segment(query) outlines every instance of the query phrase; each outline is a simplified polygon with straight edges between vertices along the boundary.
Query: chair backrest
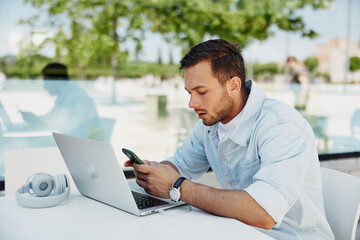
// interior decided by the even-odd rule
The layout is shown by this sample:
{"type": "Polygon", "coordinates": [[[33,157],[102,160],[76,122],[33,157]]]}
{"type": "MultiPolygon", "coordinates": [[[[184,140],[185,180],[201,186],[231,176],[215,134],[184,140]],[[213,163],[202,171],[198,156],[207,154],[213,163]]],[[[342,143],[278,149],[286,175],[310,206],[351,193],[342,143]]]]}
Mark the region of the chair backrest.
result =
{"type": "Polygon", "coordinates": [[[334,234],[336,240],[354,240],[360,213],[360,179],[354,176],[334,170],[325,168],[321,168],[322,181],[323,187],[323,194],[326,217],[334,234]]]}

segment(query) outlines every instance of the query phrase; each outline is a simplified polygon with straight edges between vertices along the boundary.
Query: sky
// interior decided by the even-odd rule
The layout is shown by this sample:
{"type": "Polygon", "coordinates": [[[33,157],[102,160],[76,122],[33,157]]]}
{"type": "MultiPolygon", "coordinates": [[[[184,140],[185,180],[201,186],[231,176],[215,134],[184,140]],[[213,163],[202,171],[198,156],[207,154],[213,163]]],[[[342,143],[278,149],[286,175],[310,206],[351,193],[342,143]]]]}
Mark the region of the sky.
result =
{"type": "MultiPolygon", "coordinates": [[[[257,62],[261,63],[272,62],[280,62],[285,60],[289,56],[294,56],[301,60],[314,55],[314,46],[327,43],[333,38],[347,38],[347,29],[348,3],[351,2],[350,39],[360,41],[360,0],[334,0],[330,9],[322,10],[314,10],[309,7],[297,12],[298,15],[302,16],[307,27],[316,31],[320,36],[315,39],[302,38],[299,33],[288,33],[274,28],[274,35],[266,40],[261,42],[256,40],[252,43],[244,48],[243,51],[245,62],[257,62]]],[[[20,19],[25,19],[33,15],[38,11],[29,4],[23,3],[23,0],[0,0],[0,56],[7,54],[17,54],[19,50],[18,43],[20,39],[30,39],[29,28],[24,26],[20,26],[16,24],[20,19]]],[[[147,31],[145,40],[143,42],[143,50],[139,57],[141,60],[156,62],[161,48],[162,58],[166,63],[169,58],[169,51],[172,51],[174,61],[177,62],[181,59],[181,48],[165,43],[160,34],[155,34],[147,31]]],[[[127,45],[132,55],[134,46],[130,41],[127,45]]],[[[48,49],[44,54],[51,55],[52,50],[48,49]]],[[[38,42],[41,40],[34,36],[33,41],[38,42]]]]}

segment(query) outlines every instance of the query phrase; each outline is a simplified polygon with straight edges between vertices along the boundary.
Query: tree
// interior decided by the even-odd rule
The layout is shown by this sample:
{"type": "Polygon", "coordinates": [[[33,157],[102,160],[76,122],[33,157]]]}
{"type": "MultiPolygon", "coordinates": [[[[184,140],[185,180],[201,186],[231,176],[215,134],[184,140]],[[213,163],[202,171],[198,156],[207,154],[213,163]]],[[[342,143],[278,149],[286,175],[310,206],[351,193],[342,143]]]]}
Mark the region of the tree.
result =
{"type": "Polygon", "coordinates": [[[350,58],[350,71],[353,72],[359,70],[360,70],[360,57],[354,56],[350,58]]]}
{"type": "Polygon", "coordinates": [[[315,57],[309,57],[305,59],[304,64],[306,66],[310,73],[315,73],[313,72],[317,69],[318,63],[319,63],[317,58],[315,57]]]}
{"type": "MultiPolygon", "coordinates": [[[[84,70],[92,61],[101,59],[103,66],[111,66],[114,79],[117,75],[117,71],[118,67],[128,56],[126,49],[121,49],[121,44],[128,39],[133,39],[136,43],[136,51],[140,51],[143,34],[142,25],[145,23],[136,10],[133,1],[127,0],[118,1],[118,0],[97,1],[73,0],[24,0],[37,8],[48,13],[48,17],[47,22],[43,22],[38,25],[43,26],[49,26],[54,33],[53,37],[46,39],[55,45],[55,49],[56,58],[64,61],[68,64],[70,69],[79,69],[78,74],[78,78],[84,78],[84,70]]],[[[36,16],[22,22],[34,26],[42,19],[36,16]]]]}
{"type": "Polygon", "coordinates": [[[256,63],[253,66],[253,73],[255,77],[257,77],[261,75],[268,76],[273,76],[279,72],[277,63],[273,62],[269,62],[271,63],[260,64],[256,63]]]}
{"type": "Polygon", "coordinates": [[[287,31],[300,31],[304,37],[315,37],[318,35],[312,30],[306,28],[301,16],[296,15],[296,10],[310,5],[313,9],[326,8],[331,0],[300,0],[296,1],[288,0],[199,0],[146,0],[148,1],[137,0],[136,3],[139,7],[140,11],[151,21],[151,31],[162,33],[169,42],[175,41],[184,46],[186,51],[191,47],[207,38],[211,38],[216,37],[238,42],[243,47],[250,43],[253,39],[264,40],[273,34],[270,27],[275,26],[280,29],[287,31]]]}
{"type": "Polygon", "coordinates": [[[160,47],[158,50],[158,58],[157,63],[160,65],[162,65],[163,62],[162,57],[162,50],[160,47]]]}
{"type": "Polygon", "coordinates": [[[10,70],[15,64],[16,62],[16,56],[12,55],[6,55],[2,57],[0,57],[0,72],[2,72],[7,76],[9,76],[10,70]]]}
{"type": "Polygon", "coordinates": [[[167,41],[182,46],[185,53],[190,47],[208,38],[221,38],[231,41],[236,41],[243,47],[250,43],[253,39],[264,40],[273,34],[273,26],[286,31],[301,32],[303,36],[313,37],[317,35],[313,30],[306,28],[302,18],[296,14],[297,10],[310,5],[313,9],[326,8],[330,0],[195,0],[93,0],[89,1],[83,0],[23,0],[49,15],[46,22],[41,22],[43,18],[36,16],[22,22],[34,26],[48,26],[54,34],[45,40],[54,44],[55,48],[56,59],[64,61],[72,68],[79,69],[77,78],[83,78],[85,68],[95,62],[104,67],[111,66],[113,77],[118,76],[119,65],[127,58],[128,53],[123,43],[129,39],[136,42],[136,54],[141,51],[145,31],[149,30],[162,34],[167,41]]]}

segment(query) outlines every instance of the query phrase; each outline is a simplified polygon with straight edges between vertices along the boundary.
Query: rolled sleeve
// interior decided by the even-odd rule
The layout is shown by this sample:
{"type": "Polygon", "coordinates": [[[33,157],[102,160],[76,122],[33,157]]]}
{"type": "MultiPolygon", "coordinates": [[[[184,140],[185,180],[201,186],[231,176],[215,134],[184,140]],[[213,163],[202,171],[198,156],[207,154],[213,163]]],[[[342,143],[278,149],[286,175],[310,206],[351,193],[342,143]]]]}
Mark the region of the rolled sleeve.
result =
{"type": "Polygon", "coordinates": [[[272,217],[276,224],[275,227],[278,227],[281,223],[285,215],[289,211],[290,207],[288,203],[278,190],[273,187],[273,186],[268,184],[264,182],[259,181],[244,189],[244,190],[272,217]]]}
{"type": "Polygon", "coordinates": [[[279,226],[290,209],[298,199],[307,175],[310,163],[317,159],[317,155],[314,151],[315,147],[313,142],[300,126],[290,123],[283,123],[272,127],[265,133],[259,143],[259,155],[261,159],[261,163],[260,168],[257,173],[253,176],[253,183],[244,189],[258,204],[262,206],[269,215],[273,218],[276,223],[275,227],[279,226]]]}

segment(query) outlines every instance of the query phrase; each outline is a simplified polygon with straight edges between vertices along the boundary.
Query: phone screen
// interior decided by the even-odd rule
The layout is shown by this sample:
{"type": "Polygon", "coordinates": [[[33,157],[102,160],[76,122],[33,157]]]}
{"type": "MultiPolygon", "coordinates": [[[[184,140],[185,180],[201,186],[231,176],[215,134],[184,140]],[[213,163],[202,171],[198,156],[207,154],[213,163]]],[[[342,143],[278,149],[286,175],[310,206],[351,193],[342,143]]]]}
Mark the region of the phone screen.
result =
{"type": "Polygon", "coordinates": [[[127,148],[122,148],[123,153],[134,163],[140,164],[144,164],[136,154],[130,150],[126,149],[127,148]]]}

